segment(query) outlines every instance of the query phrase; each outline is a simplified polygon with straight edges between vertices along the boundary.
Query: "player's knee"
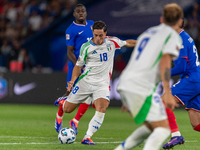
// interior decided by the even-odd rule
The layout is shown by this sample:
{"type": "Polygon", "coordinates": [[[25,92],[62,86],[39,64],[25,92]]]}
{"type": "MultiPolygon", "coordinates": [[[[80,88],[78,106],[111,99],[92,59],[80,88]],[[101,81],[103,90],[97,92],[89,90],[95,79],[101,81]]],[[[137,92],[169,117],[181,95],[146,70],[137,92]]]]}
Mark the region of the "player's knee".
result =
{"type": "Polygon", "coordinates": [[[100,107],[96,107],[96,111],[103,113],[107,112],[106,111],[106,108],[108,107],[101,106],[100,107]]]}
{"type": "Polygon", "coordinates": [[[70,113],[75,109],[70,108],[72,107],[65,106],[63,110],[65,113],[70,113]]]}
{"type": "Polygon", "coordinates": [[[70,109],[68,107],[64,107],[64,109],[63,109],[65,113],[70,113],[70,109]]]}

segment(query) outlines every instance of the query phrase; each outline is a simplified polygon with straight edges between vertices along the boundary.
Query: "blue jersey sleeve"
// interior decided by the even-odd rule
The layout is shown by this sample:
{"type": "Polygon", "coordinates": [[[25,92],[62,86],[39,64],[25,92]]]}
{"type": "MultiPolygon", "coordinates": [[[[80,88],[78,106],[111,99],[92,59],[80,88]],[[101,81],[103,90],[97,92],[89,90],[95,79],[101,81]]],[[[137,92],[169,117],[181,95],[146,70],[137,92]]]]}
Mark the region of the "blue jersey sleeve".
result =
{"type": "Polygon", "coordinates": [[[69,27],[66,31],[65,33],[66,35],[66,45],[69,46],[75,46],[75,41],[76,35],[73,31],[73,29],[69,27]]]}
{"type": "Polygon", "coordinates": [[[181,74],[186,71],[187,67],[187,59],[183,58],[180,58],[178,62],[175,66],[175,68],[174,66],[171,70],[171,76],[173,76],[181,74]]]}

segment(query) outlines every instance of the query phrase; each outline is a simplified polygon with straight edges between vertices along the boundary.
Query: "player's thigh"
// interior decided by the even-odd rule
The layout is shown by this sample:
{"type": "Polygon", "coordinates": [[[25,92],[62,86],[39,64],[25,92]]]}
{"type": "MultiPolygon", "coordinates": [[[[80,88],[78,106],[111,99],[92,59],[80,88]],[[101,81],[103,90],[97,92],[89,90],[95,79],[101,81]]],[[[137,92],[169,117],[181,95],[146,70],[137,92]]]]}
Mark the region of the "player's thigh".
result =
{"type": "Polygon", "coordinates": [[[75,104],[67,101],[64,103],[64,105],[63,109],[65,113],[71,113],[73,110],[74,112],[74,110],[78,105],[79,104],[75,104]]]}
{"type": "Polygon", "coordinates": [[[172,91],[172,95],[183,105],[187,105],[189,101],[189,100],[193,99],[197,94],[198,96],[197,90],[196,92],[196,88],[197,88],[195,84],[189,81],[188,78],[184,78],[182,79],[173,85],[171,89],[172,91]]]}
{"type": "Polygon", "coordinates": [[[82,80],[80,80],[72,90],[67,99],[68,102],[76,104],[83,103],[92,96],[92,88],[89,86],[91,85],[89,85],[82,80]]]}
{"type": "Polygon", "coordinates": [[[107,86],[104,86],[100,87],[94,87],[95,91],[94,89],[92,97],[93,98],[93,102],[97,111],[99,111],[105,113],[106,110],[109,105],[110,101],[110,92],[108,87],[107,86]]]}
{"type": "Polygon", "coordinates": [[[92,103],[92,97],[90,96],[83,102],[89,105],[92,103]]]}
{"type": "Polygon", "coordinates": [[[92,94],[93,101],[94,101],[101,98],[105,99],[110,102],[110,95],[109,86],[93,86],[93,96],[92,94]]]}
{"type": "Polygon", "coordinates": [[[149,129],[153,131],[155,128],[159,127],[168,128],[169,130],[169,123],[167,119],[163,120],[154,122],[146,122],[146,120],[144,124],[149,128],[149,129]]]}

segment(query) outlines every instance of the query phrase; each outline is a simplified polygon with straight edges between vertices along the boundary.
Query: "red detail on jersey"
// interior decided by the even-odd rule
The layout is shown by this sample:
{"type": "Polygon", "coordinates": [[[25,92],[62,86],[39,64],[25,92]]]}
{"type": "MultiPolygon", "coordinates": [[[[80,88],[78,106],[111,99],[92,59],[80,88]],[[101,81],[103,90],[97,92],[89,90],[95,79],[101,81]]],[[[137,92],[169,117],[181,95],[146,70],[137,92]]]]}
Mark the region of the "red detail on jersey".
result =
{"type": "MultiPolygon", "coordinates": [[[[109,75],[111,81],[111,72],[109,72],[109,75]]],[[[109,91],[111,91],[111,88],[109,84],[109,91]]]]}
{"type": "Polygon", "coordinates": [[[189,61],[188,57],[180,57],[186,59],[188,64],[189,67],[189,61]]]}
{"type": "Polygon", "coordinates": [[[117,44],[118,43],[113,40],[109,40],[111,41],[115,44],[115,48],[119,48],[121,47],[117,44]]]}
{"type": "Polygon", "coordinates": [[[185,110],[190,110],[191,109],[192,110],[200,113],[200,111],[193,108],[185,108],[185,110]]]}
{"type": "Polygon", "coordinates": [[[115,39],[119,40],[119,38],[110,36],[107,36],[104,38],[108,38],[115,39]]]}
{"type": "Polygon", "coordinates": [[[175,94],[174,97],[183,105],[185,104],[180,100],[182,99],[179,99],[175,94]]]}

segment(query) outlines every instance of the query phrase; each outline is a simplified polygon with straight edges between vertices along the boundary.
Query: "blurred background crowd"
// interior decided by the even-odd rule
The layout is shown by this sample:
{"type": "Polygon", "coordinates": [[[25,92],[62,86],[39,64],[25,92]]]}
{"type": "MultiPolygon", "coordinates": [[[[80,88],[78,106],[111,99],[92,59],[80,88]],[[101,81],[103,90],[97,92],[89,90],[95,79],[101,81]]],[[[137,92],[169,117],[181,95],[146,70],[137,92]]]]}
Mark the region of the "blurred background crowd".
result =
{"type": "MultiPolygon", "coordinates": [[[[48,27],[53,22],[61,17],[68,15],[72,10],[74,6],[78,3],[83,3],[85,0],[0,0],[0,68],[9,71],[14,72],[29,71],[36,72],[41,72],[42,66],[36,65],[34,61],[34,57],[28,52],[30,51],[26,49],[21,45],[27,38],[44,29],[48,27]]],[[[200,5],[197,0],[187,11],[184,16],[185,20],[185,29],[191,36],[194,40],[196,44],[198,50],[200,55],[200,5]]],[[[117,53],[115,59],[114,72],[119,73],[124,69],[128,61],[124,59],[122,53],[117,53]]],[[[66,65],[63,69],[63,71],[67,72],[66,65]]],[[[49,68],[50,73],[54,69],[49,68]]]]}
{"type": "MultiPolygon", "coordinates": [[[[0,0],[0,66],[5,67],[9,70],[14,71],[16,65],[19,65],[19,72],[23,70],[29,71],[34,68],[34,59],[29,55],[27,50],[21,46],[25,39],[37,32],[49,26],[52,22],[60,17],[65,16],[72,11],[74,5],[78,3],[84,1],[72,0],[0,0]],[[20,68],[21,65],[24,68],[20,68]]],[[[38,71],[40,71],[40,66],[38,66],[38,71]]]]}

